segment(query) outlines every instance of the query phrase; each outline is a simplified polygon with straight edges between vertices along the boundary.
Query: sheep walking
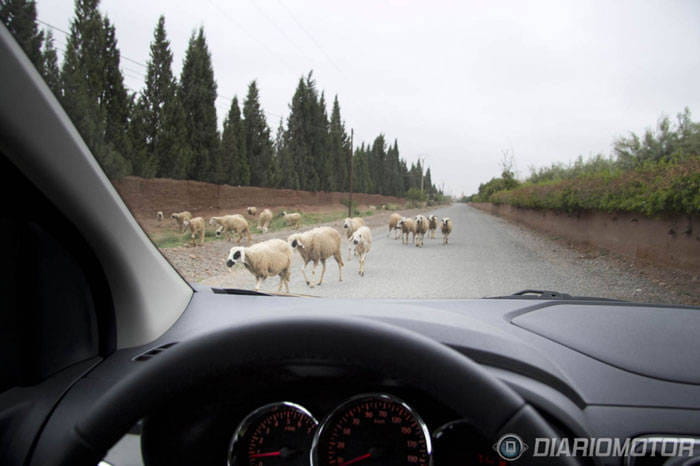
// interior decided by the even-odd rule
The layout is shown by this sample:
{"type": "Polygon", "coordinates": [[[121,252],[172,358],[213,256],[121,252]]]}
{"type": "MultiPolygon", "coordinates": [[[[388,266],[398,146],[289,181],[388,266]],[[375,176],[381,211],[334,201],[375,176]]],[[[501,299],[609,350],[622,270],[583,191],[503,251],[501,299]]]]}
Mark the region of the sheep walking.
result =
{"type": "Polygon", "coordinates": [[[163,221],[164,217],[164,215],[162,211],[157,211],[156,216],[156,218],[159,223],[163,221]]]}
{"type": "Polygon", "coordinates": [[[352,258],[352,244],[351,240],[352,236],[357,229],[365,225],[364,221],[361,217],[357,217],[351,218],[349,217],[344,219],[343,227],[346,233],[346,237],[349,241],[348,250],[348,260],[350,261],[352,258]]]}
{"type": "Polygon", "coordinates": [[[430,215],[428,218],[429,223],[430,239],[435,239],[435,235],[438,224],[438,217],[435,215],[430,215]]]}
{"type": "Polygon", "coordinates": [[[319,227],[302,233],[296,233],[288,237],[288,242],[292,247],[298,251],[304,263],[301,270],[307,285],[312,288],[321,285],[326,271],[326,260],[332,256],[338,265],[339,273],[339,281],[342,281],[342,268],[344,265],[341,252],[341,236],[336,230],[330,227],[319,227]],[[306,267],[309,262],[313,262],[312,279],[315,278],[315,272],[319,261],[322,265],[322,269],[319,281],[315,284],[306,276],[306,267]]]}
{"type": "Polygon", "coordinates": [[[415,225],[416,229],[415,234],[415,247],[423,247],[424,243],[424,238],[429,229],[429,222],[427,218],[423,215],[417,215],[415,219],[415,225]]]}
{"type": "Polygon", "coordinates": [[[390,236],[392,231],[395,231],[394,239],[398,239],[401,233],[401,229],[398,225],[399,221],[403,218],[400,214],[396,213],[392,213],[389,219],[389,231],[387,236],[390,236]]]}
{"type": "Polygon", "coordinates": [[[181,232],[184,232],[186,229],[184,222],[192,219],[192,214],[188,211],[183,211],[178,213],[172,213],[171,216],[176,222],[181,232]]]}
{"type": "Polygon", "coordinates": [[[271,223],[273,216],[272,212],[266,208],[260,214],[258,218],[258,229],[265,233],[267,232],[271,223]]]}
{"type": "Polygon", "coordinates": [[[259,291],[262,282],[267,278],[274,276],[280,276],[280,281],[277,292],[281,292],[283,285],[289,294],[289,283],[291,275],[292,250],[288,243],[279,239],[272,239],[246,247],[239,246],[231,248],[225,264],[231,268],[241,263],[256,279],[256,285],[255,290],[259,291]]]}
{"type": "Polygon", "coordinates": [[[356,230],[352,237],[352,243],[354,244],[355,252],[359,258],[359,270],[358,272],[360,276],[364,276],[364,270],[366,258],[371,248],[372,238],[371,230],[366,226],[362,226],[356,230]]]}
{"type": "Polygon", "coordinates": [[[192,244],[195,246],[197,245],[197,237],[199,237],[199,244],[201,245],[204,243],[206,227],[205,220],[201,217],[196,217],[184,221],[183,224],[185,229],[189,229],[191,233],[192,244]]]}
{"type": "Polygon", "coordinates": [[[443,244],[448,244],[448,239],[451,232],[452,232],[453,224],[452,220],[448,217],[444,217],[446,218],[442,218],[441,225],[441,230],[443,238],[443,244]]]}
{"type": "Polygon", "coordinates": [[[254,217],[257,213],[257,208],[253,206],[249,206],[248,208],[247,206],[247,211],[248,215],[252,216],[254,217]]]}
{"type": "Polygon", "coordinates": [[[228,241],[232,240],[234,234],[238,236],[238,244],[242,241],[244,234],[246,235],[248,244],[251,240],[251,234],[247,220],[241,214],[233,214],[220,217],[211,217],[209,221],[209,225],[218,225],[216,232],[217,237],[225,235],[228,241]]]}
{"type": "Polygon", "coordinates": [[[301,221],[301,214],[299,213],[288,213],[284,210],[281,214],[281,216],[285,218],[284,219],[287,225],[293,227],[294,229],[298,229],[300,225],[301,221]]]}
{"type": "Polygon", "coordinates": [[[416,231],[416,223],[412,218],[402,217],[397,225],[400,229],[402,233],[402,244],[409,244],[409,234],[412,234],[411,242],[415,243],[416,231]]]}

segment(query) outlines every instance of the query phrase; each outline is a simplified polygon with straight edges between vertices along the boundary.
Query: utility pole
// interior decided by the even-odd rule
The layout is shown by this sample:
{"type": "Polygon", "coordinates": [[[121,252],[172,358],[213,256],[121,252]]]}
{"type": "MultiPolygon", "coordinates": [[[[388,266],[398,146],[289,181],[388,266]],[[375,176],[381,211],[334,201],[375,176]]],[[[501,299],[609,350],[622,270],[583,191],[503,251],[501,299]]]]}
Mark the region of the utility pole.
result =
{"type": "Polygon", "coordinates": [[[424,180],[425,166],[424,168],[425,162],[425,157],[419,157],[419,161],[421,162],[421,193],[425,192],[424,191],[424,180]]]}
{"type": "Polygon", "coordinates": [[[348,213],[348,217],[353,217],[352,206],[353,182],[353,155],[354,147],[353,149],[354,140],[353,142],[354,136],[354,129],[351,129],[350,147],[349,156],[349,190],[348,213]]]}

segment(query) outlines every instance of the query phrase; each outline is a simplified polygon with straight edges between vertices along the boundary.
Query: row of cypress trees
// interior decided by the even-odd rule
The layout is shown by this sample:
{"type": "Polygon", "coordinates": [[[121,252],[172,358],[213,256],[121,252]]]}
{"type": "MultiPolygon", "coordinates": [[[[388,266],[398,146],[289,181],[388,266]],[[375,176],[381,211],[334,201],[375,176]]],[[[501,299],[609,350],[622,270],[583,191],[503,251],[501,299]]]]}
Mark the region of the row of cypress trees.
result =
{"type": "MultiPolygon", "coordinates": [[[[51,32],[41,30],[37,22],[35,1],[27,0],[0,0],[0,18],[17,39],[59,100],[108,176],[114,180],[127,175],[196,180],[218,183],[324,191],[347,191],[350,187],[350,165],[351,143],[343,121],[337,95],[333,100],[330,118],[324,93],[319,91],[311,72],[300,79],[290,104],[290,112],[286,122],[280,120],[274,140],[261,105],[257,82],[251,81],[242,105],[235,96],[223,123],[223,131],[218,130],[216,109],[217,89],[210,52],[201,26],[190,38],[179,80],[172,71],[173,56],[166,31],[164,17],[160,17],[154,31],[143,89],[137,93],[128,91],[124,83],[114,25],[99,10],[99,0],[77,0],[61,65],[51,32]]],[[[425,172],[420,163],[409,166],[400,156],[397,140],[387,145],[384,135],[379,135],[371,145],[362,144],[352,153],[354,191],[402,196],[411,188],[420,188],[422,179],[425,193],[437,193],[430,178],[430,168],[425,172]]]]}

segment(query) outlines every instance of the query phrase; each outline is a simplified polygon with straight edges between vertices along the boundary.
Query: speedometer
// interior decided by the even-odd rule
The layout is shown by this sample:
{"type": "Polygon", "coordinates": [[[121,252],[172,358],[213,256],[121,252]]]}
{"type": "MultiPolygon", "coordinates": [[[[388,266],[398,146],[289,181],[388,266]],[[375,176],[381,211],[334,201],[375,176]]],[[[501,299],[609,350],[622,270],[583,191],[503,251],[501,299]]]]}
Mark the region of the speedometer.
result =
{"type": "Polygon", "coordinates": [[[318,423],[306,409],[296,404],[288,402],[279,402],[263,406],[250,413],[239,425],[232,439],[229,454],[229,466],[270,466],[274,465],[305,466],[309,465],[309,453],[312,439],[318,423]]]}
{"type": "Polygon", "coordinates": [[[312,455],[315,466],[343,466],[356,465],[361,466],[380,465],[385,466],[430,465],[431,449],[430,437],[426,425],[414,410],[398,398],[384,394],[368,394],[353,398],[336,408],[325,420],[315,435],[312,448],[312,455]]]}

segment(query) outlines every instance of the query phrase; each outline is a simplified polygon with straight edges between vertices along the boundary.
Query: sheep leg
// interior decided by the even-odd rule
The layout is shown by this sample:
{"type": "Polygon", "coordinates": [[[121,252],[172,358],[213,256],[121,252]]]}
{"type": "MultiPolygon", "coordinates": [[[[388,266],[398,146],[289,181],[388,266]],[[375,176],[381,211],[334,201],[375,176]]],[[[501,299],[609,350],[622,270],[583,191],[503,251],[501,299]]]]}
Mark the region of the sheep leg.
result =
{"type": "MultiPolygon", "coordinates": [[[[348,261],[351,261],[352,259],[352,242],[350,242],[348,248],[348,261]]],[[[349,241],[351,241],[350,238],[349,241]]]]}
{"type": "Polygon", "coordinates": [[[366,253],[364,253],[360,255],[360,263],[359,274],[360,276],[364,276],[364,267],[366,255],[366,253]]]}
{"type": "Polygon", "coordinates": [[[339,281],[343,282],[342,281],[342,268],[344,264],[343,264],[342,260],[342,256],[339,252],[334,255],[334,257],[335,259],[339,269],[339,281]]]}
{"type": "Polygon", "coordinates": [[[301,268],[302,273],[305,281],[308,286],[312,287],[314,286],[309,280],[306,274],[306,268],[308,264],[308,262],[304,264],[303,264],[301,268]]]}
{"type": "MultiPolygon", "coordinates": [[[[321,285],[325,274],[326,268],[326,260],[324,259],[321,260],[322,265],[322,269],[319,281],[317,284],[319,286],[321,285]]],[[[315,263],[314,270],[314,274],[315,272],[316,264],[315,263]]]]}
{"type": "Polygon", "coordinates": [[[259,291],[259,290],[264,279],[263,277],[256,277],[256,284],[255,291],[259,291]]]}

